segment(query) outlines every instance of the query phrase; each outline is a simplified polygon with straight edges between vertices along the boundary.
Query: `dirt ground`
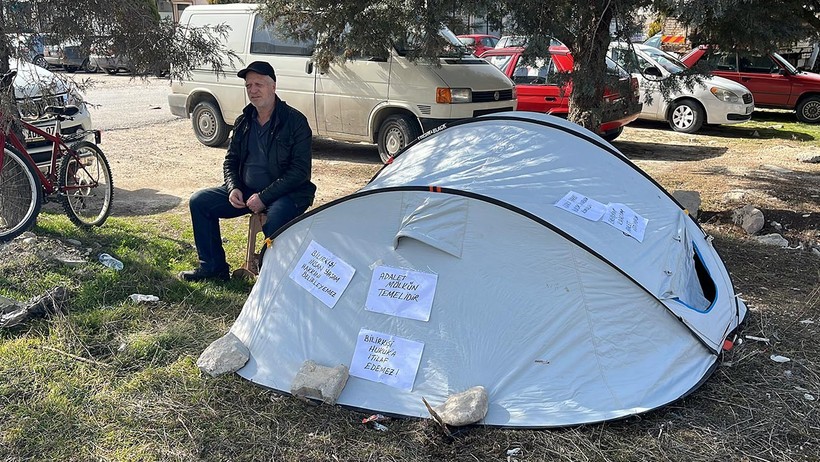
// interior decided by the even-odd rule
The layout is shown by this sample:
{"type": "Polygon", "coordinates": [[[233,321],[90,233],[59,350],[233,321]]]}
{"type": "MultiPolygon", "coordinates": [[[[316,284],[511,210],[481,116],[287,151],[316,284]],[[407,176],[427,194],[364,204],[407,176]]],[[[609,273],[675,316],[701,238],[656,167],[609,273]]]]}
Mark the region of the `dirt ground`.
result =
{"type": "MultiPolygon", "coordinates": [[[[136,130],[117,130],[104,133],[102,146],[111,164],[116,198],[112,215],[121,216],[150,214],[187,207],[187,200],[193,192],[203,187],[214,186],[222,183],[222,164],[226,149],[206,147],[197,141],[191,129],[190,120],[179,119],[169,123],[153,126],[148,130],[142,129],[137,139],[142,139],[141,146],[136,150],[132,146],[136,130]]],[[[314,146],[313,181],[318,185],[316,206],[355,191],[364,185],[381,166],[376,148],[372,145],[344,143],[315,137],[314,146]]]]}

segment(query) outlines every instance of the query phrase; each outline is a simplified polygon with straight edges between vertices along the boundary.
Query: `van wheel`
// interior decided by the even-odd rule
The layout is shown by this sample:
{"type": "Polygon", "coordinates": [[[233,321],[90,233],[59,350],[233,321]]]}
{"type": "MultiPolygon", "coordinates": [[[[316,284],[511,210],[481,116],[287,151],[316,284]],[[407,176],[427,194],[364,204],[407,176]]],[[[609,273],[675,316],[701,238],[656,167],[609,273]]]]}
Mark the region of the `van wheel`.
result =
{"type": "Polygon", "coordinates": [[[392,157],[414,140],[422,133],[416,121],[405,115],[395,114],[386,118],[379,128],[378,139],[378,149],[381,160],[386,163],[392,157]]]}
{"type": "Polygon", "coordinates": [[[203,144],[210,147],[219,147],[227,140],[229,133],[227,125],[225,124],[217,107],[214,103],[207,101],[202,101],[195,106],[192,115],[192,121],[193,129],[199,141],[203,144]]]}
{"type": "Polygon", "coordinates": [[[806,123],[816,123],[820,122],[820,97],[816,96],[809,96],[811,97],[804,98],[798,105],[796,109],[796,114],[799,121],[806,123]]]}
{"type": "Polygon", "coordinates": [[[704,113],[699,104],[688,100],[684,100],[675,104],[669,115],[669,124],[674,131],[685,133],[693,133],[698,131],[702,126],[704,119],[704,113]]]}

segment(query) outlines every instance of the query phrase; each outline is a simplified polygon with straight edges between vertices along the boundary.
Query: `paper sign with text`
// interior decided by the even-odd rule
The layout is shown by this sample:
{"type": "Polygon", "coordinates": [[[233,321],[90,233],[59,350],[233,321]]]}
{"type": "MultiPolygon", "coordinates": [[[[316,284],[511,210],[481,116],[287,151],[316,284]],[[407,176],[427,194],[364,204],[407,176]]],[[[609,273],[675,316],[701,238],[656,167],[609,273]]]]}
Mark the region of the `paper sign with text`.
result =
{"type": "Polygon", "coordinates": [[[644,240],[645,231],[649,220],[641,216],[632,210],[627,205],[616,203],[611,203],[607,205],[607,211],[604,217],[604,221],[608,224],[622,231],[640,242],[644,240]]]}
{"type": "Polygon", "coordinates": [[[377,266],[373,272],[365,306],[366,310],[413,319],[425,321],[429,320],[437,283],[437,275],[433,274],[385,266],[377,266]]]}
{"type": "Polygon", "coordinates": [[[329,307],[333,308],[350,282],[355,272],[354,268],[314,241],[311,242],[291,273],[289,277],[329,307]]]}
{"type": "Polygon", "coordinates": [[[350,368],[350,375],[371,381],[383,383],[392,387],[407,391],[412,390],[424,347],[423,343],[365,329],[360,329],[357,342],[350,368]]]}
{"type": "Polygon", "coordinates": [[[553,205],[592,221],[597,221],[602,218],[607,208],[603,203],[594,200],[576,192],[571,191],[553,205]]]}

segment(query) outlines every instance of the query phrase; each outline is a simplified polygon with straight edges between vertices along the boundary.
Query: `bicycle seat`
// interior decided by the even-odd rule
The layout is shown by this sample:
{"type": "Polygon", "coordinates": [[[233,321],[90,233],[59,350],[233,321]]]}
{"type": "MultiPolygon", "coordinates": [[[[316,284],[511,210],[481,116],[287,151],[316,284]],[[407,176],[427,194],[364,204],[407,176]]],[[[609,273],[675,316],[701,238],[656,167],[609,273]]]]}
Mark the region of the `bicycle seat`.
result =
{"type": "Polygon", "coordinates": [[[0,89],[5,89],[11,87],[12,84],[16,76],[17,72],[16,70],[11,70],[3,75],[0,79],[0,89]]]}
{"type": "Polygon", "coordinates": [[[71,105],[66,106],[46,106],[43,111],[47,114],[53,115],[64,116],[69,117],[75,115],[81,111],[77,106],[71,105]]]}

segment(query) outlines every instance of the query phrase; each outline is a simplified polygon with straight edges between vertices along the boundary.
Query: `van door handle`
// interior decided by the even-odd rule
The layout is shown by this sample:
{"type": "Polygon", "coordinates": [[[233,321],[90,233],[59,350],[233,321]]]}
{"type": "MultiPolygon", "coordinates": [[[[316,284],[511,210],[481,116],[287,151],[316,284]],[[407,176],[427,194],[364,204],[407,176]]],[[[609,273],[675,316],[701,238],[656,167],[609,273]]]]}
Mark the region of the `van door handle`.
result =
{"type": "Polygon", "coordinates": [[[305,70],[306,74],[311,74],[313,71],[313,63],[312,61],[308,61],[305,66],[305,70]]]}
{"type": "Polygon", "coordinates": [[[749,77],[741,77],[741,80],[745,82],[749,81],[752,79],[749,77]]]}
{"type": "Polygon", "coordinates": [[[548,102],[553,102],[557,100],[557,98],[553,97],[545,97],[544,100],[548,102]]]}

